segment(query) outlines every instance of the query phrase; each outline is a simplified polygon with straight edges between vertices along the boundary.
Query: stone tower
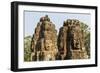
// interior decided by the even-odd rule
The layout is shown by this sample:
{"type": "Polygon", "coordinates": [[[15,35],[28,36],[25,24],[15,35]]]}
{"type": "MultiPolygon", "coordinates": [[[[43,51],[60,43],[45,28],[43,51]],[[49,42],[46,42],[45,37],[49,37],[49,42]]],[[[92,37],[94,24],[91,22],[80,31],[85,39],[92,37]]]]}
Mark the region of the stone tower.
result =
{"type": "Polygon", "coordinates": [[[41,17],[39,22],[38,23],[36,29],[35,27],[35,31],[32,38],[31,45],[31,52],[32,50],[31,56],[31,60],[34,61],[41,61],[45,60],[46,61],[51,60],[55,60],[56,59],[56,55],[58,50],[57,49],[57,30],[55,29],[55,25],[53,24],[47,14],[45,17],[41,17]]]}
{"type": "Polygon", "coordinates": [[[84,34],[80,26],[80,21],[75,19],[69,19],[65,21],[63,25],[63,27],[61,27],[59,32],[58,39],[58,47],[59,53],[61,57],[62,61],[64,59],[86,59],[87,57],[87,53],[84,46],[84,34]]]}

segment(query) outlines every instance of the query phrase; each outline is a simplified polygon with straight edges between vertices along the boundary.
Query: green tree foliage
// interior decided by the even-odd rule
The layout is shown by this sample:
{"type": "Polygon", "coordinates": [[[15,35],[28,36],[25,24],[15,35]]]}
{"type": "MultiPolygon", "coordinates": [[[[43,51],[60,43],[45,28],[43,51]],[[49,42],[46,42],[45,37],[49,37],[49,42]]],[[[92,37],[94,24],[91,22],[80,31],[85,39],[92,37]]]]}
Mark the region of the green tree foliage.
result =
{"type": "Polygon", "coordinates": [[[81,28],[84,34],[84,44],[88,55],[90,58],[90,27],[86,24],[82,22],[81,23],[81,28]]]}
{"type": "Polygon", "coordinates": [[[31,58],[31,51],[30,47],[31,43],[31,36],[28,36],[24,38],[24,61],[31,61],[30,58],[31,60],[30,56],[31,58]]]}

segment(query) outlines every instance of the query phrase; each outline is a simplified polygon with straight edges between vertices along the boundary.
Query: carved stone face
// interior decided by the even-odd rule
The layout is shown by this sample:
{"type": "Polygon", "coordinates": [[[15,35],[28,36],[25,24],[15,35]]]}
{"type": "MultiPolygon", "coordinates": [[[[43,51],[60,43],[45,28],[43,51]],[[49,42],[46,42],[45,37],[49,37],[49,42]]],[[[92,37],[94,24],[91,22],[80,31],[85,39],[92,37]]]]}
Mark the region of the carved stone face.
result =
{"type": "Polygon", "coordinates": [[[53,45],[52,40],[45,40],[45,50],[47,50],[47,51],[52,49],[53,47],[52,48],[53,45]]]}
{"type": "Polygon", "coordinates": [[[71,34],[72,32],[73,34],[74,28],[74,20],[72,20],[68,19],[67,22],[68,28],[71,34]]]}
{"type": "Polygon", "coordinates": [[[74,40],[74,49],[80,49],[80,41],[78,40],[74,40]]]}
{"type": "Polygon", "coordinates": [[[47,21],[44,21],[42,27],[43,25],[43,29],[47,31],[50,31],[51,29],[51,23],[47,21]]]}

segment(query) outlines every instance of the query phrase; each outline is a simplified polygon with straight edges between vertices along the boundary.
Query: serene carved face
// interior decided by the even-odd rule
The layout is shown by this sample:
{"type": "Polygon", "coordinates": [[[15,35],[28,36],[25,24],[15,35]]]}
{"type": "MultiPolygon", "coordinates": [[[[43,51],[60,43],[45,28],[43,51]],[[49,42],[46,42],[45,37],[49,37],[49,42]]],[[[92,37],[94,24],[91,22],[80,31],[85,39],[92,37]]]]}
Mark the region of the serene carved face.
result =
{"type": "Polygon", "coordinates": [[[47,50],[51,50],[52,48],[52,44],[53,46],[52,40],[45,40],[45,49],[47,50]]]}
{"type": "Polygon", "coordinates": [[[68,28],[71,34],[74,34],[76,30],[80,30],[80,28],[79,21],[77,20],[72,19],[74,20],[72,20],[68,19],[67,22],[68,28]]]}
{"type": "Polygon", "coordinates": [[[74,25],[74,21],[69,19],[67,21],[68,28],[70,31],[73,30],[74,25]]]}
{"type": "Polygon", "coordinates": [[[79,49],[80,47],[80,41],[78,40],[74,40],[74,47],[75,49],[79,49]]]}

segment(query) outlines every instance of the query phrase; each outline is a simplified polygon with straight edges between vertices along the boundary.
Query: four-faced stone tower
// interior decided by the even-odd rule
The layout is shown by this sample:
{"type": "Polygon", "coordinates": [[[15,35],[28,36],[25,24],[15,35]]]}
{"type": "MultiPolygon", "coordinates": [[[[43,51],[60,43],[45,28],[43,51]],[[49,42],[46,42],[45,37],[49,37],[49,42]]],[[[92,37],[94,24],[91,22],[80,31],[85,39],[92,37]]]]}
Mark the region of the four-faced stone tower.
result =
{"type": "Polygon", "coordinates": [[[69,19],[65,21],[63,25],[63,27],[61,27],[59,32],[58,39],[58,49],[62,59],[83,59],[87,58],[87,54],[84,44],[84,34],[80,26],[81,25],[79,20],[73,19],[69,19]]]}
{"type": "Polygon", "coordinates": [[[57,32],[55,28],[55,25],[51,22],[49,17],[48,16],[47,14],[45,17],[41,17],[40,20],[39,24],[38,22],[36,29],[35,27],[35,32],[32,39],[31,44],[31,48],[32,52],[31,56],[31,60],[37,60],[35,61],[40,60],[55,60],[56,59],[57,47],[57,32]]]}

